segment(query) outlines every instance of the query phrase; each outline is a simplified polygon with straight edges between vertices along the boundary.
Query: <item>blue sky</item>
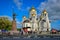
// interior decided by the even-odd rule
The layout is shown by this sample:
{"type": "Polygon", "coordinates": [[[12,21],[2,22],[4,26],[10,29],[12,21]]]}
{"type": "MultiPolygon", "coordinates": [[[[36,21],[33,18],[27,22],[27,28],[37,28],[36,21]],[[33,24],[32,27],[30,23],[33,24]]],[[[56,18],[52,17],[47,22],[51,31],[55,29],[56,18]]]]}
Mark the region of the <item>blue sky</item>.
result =
{"type": "Polygon", "coordinates": [[[14,11],[18,16],[17,17],[21,22],[22,20],[22,16],[25,15],[27,16],[29,13],[29,11],[28,11],[30,7],[34,6],[35,7],[37,8],[41,2],[45,1],[43,0],[39,1],[41,0],[17,0],[19,1],[15,0],[0,0],[0,6],[1,4],[0,9],[0,11],[1,15],[0,13],[1,17],[3,15],[12,16],[12,7],[14,7],[14,11]],[[16,1],[16,2],[15,3],[15,1],[16,1]],[[20,3],[22,4],[19,4],[20,3]]]}
{"type": "Polygon", "coordinates": [[[60,1],[54,0],[56,1],[52,0],[0,0],[0,16],[5,16],[9,17],[10,20],[12,20],[12,8],[14,8],[14,12],[18,15],[16,17],[17,25],[19,25],[18,28],[20,27],[20,23],[22,22],[22,17],[25,15],[28,19],[29,15],[29,10],[33,5],[37,11],[37,14],[40,15],[43,10],[46,9],[49,15],[49,19],[51,20],[51,25],[52,27],[50,28],[60,29],[59,25],[60,27],[60,17],[59,19],[60,15],[59,17],[60,13],[60,9],[59,11],[60,7],[59,5],[60,1]],[[52,7],[52,5],[53,5],[53,6],[52,7]],[[57,5],[57,6],[56,7],[56,5],[57,5]]]}

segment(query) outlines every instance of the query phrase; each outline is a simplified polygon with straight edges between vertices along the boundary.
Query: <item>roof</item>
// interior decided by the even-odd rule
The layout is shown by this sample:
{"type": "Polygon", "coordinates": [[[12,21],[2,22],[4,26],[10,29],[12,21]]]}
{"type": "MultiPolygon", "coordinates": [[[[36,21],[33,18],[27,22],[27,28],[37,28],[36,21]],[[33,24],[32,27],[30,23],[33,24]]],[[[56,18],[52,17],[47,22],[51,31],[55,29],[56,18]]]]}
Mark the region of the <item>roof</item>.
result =
{"type": "Polygon", "coordinates": [[[26,21],[23,21],[23,23],[27,23],[31,21],[28,20],[24,20],[26,21]]]}
{"type": "Polygon", "coordinates": [[[47,12],[45,8],[43,12],[45,15],[47,12]]]}
{"type": "Polygon", "coordinates": [[[45,8],[43,12],[46,12],[46,10],[45,8]]]}
{"type": "Polygon", "coordinates": [[[31,11],[36,9],[34,8],[33,6],[30,10],[31,11]]]}
{"type": "Polygon", "coordinates": [[[32,28],[30,27],[23,27],[23,29],[28,28],[32,28]]]}

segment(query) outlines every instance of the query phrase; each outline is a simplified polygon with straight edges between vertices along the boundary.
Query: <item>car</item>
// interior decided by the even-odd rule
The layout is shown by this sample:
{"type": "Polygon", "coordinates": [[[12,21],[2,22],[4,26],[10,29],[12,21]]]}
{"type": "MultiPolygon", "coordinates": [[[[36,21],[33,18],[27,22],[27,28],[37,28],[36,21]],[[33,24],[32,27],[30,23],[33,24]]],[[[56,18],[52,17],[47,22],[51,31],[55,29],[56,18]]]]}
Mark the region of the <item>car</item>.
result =
{"type": "Polygon", "coordinates": [[[55,29],[52,29],[51,32],[53,34],[57,34],[59,32],[55,29]]]}

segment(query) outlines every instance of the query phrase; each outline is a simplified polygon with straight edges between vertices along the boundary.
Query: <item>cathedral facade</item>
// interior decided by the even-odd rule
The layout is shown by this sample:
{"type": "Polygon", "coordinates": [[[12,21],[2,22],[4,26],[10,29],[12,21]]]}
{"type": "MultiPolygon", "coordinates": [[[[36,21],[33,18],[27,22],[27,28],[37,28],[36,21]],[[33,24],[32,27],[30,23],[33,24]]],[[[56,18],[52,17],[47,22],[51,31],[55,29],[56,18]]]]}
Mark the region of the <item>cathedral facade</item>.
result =
{"type": "Polygon", "coordinates": [[[33,31],[33,32],[42,31],[50,31],[50,24],[47,11],[45,10],[43,11],[39,17],[38,19],[37,15],[38,17],[36,9],[33,7],[30,9],[30,13],[29,18],[25,18],[27,17],[23,16],[22,28],[24,32],[33,31]]]}

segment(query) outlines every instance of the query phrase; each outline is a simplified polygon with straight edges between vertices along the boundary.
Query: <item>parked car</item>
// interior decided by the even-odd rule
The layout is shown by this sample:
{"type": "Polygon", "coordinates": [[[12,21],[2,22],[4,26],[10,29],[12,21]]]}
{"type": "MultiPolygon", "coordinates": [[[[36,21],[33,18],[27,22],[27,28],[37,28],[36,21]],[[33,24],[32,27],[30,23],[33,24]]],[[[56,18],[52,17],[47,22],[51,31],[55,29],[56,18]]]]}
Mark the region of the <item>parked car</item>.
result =
{"type": "Polygon", "coordinates": [[[53,34],[57,34],[59,32],[55,29],[52,29],[51,32],[53,34]]]}

